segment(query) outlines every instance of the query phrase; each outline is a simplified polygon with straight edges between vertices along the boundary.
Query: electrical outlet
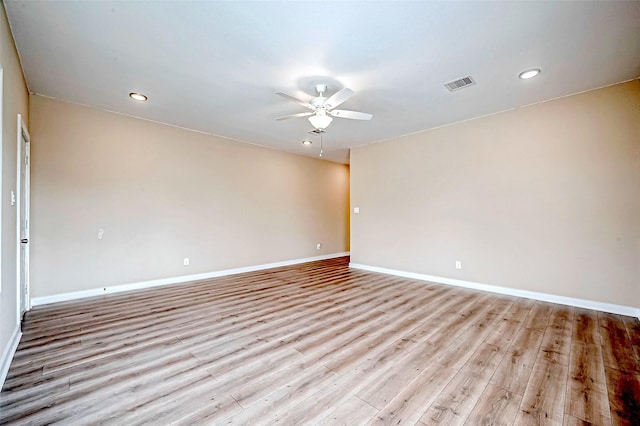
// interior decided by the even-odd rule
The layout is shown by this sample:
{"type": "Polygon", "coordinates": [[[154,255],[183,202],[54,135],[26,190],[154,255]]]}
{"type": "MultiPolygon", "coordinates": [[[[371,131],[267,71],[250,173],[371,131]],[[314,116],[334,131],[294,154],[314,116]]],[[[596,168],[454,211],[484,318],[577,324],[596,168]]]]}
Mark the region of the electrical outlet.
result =
{"type": "Polygon", "coordinates": [[[316,246],[316,249],[319,250],[322,248],[322,244],[320,243],[319,242],[316,246]]]}
{"type": "Polygon", "coordinates": [[[185,266],[189,266],[190,262],[190,259],[187,257],[186,256],[183,260],[183,265],[185,266]]]}
{"type": "Polygon", "coordinates": [[[456,261],[455,264],[455,268],[458,269],[462,269],[462,262],[460,261],[456,261]]]}

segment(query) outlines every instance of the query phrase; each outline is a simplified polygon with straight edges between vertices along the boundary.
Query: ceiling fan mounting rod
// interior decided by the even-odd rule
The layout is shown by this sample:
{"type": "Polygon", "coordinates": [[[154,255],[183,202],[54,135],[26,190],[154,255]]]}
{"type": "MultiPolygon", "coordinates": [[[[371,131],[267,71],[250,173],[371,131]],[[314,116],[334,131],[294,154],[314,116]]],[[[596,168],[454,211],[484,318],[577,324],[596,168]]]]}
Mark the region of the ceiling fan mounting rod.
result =
{"type": "Polygon", "coordinates": [[[317,84],[315,87],[316,93],[321,97],[323,97],[323,95],[327,90],[327,85],[325,84],[317,84]]]}

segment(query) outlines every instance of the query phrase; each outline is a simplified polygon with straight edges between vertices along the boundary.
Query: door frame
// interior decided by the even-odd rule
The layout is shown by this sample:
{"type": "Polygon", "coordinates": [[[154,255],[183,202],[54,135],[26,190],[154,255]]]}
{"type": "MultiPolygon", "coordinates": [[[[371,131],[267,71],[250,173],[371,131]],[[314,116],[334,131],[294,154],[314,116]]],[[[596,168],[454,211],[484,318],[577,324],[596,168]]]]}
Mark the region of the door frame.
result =
{"type": "MultiPolygon", "coordinates": [[[[0,65],[0,201],[3,197],[2,183],[2,151],[1,147],[4,146],[4,142],[3,113],[4,96],[3,91],[4,82],[3,69],[0,65]]],[[[1,279],[2,275],[2,263],[0,260],[0,296],[2,293],[3,284],[1,279]]],[[[2,242],[2,232],[1,219],[0,222],[0,245],[2,242]]],[[[0,220],[2,216],[2,206],[5,202],[0,202],[0,220]]],[[[0,246],[0,257],[1,259],[2,250],[0,246]]]]}
{"type": "Polygon", "coordinates": [[[21,322],[23,313],[31,309],[29,271],[29,243],[24,244],[24,260],[25,264],[24,271],[24,290],[22,287],[23,278],[22,257],[22,216],[24,212],[27,223],[27,231],[26,238],[29,239],[30,219],[30,136],[21,114],[17,114],[17,162],[16,199],[16,254],[17,304],[18,322],[21,322]],[[23,196],[22,192],[23,188],[22,176],[23,166],[25,179],[24,186],[25,190],[23,206],[23,196]],[[23,139],[26,153],[25,160],[23,162],[23,139]]]}

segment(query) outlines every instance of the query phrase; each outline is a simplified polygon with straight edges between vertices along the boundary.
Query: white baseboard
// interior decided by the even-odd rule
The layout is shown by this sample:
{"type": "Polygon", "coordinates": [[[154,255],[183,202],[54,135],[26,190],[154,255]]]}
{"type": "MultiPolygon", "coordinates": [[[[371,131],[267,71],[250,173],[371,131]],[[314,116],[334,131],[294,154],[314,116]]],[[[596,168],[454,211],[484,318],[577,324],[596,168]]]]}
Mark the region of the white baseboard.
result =
{"type": "Polygon", "coordinates": [[[82,291],[65,293],[48,296],[31,298],[31,306],[36,306],[104,295],[173,284],[177,284],[231,275],[268,269],[339,257],[348,256],[351,252],[342,252],[306,258],[296,259],[265,264],[223,270],[204,273],[181,276],[138,282],[114,286],[90,289],[82,291]]]}
{"type": "Polygon", "coordinates": [[[19,343],[22,336],[22,333],[20,327],[18,323],[6,347],[2,354],[2,358],[0,360],[0,389],[2,388],[6,379],[12,360],[19,343]]]}
{"type": "Polygon", "coordinates": [[[520,297],[565,305],[596,310],[601,311],[640,318],[640,308],[593,301],[550,294],[517,289],[448,278],[384,268],[359,264],[355,263],[349,263],[350,268],[393,275],[413,279],[467,288],[520,297]]]}

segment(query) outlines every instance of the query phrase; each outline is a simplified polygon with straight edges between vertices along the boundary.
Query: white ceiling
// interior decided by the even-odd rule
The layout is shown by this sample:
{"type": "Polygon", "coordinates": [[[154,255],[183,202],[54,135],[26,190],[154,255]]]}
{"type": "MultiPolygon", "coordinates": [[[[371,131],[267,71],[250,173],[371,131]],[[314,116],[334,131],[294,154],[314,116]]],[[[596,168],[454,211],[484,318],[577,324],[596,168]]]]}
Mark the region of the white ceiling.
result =
{"type": "Polygon", "coordinates": [[[277,117],[306,110],[274,94],[281,91],[306,100],[312,98],[315,83],[328,83],[330,94],[346,86],[357,93],[339,108],[369,112],[375,117],[370,121],[335,119],[324,138],[325,158],[347,163],[349,148],[635,78],[640,75],[640,1],[564,2],[371,2],[271,2],[219,1],[215,2],[31,1],[4,1],[31,92],[301,154],[318,155],[319,137],[306,134],[312,128],[305,118],[275,121],[277,117]],[[442,84],[469,75],[473,76],[478,84],[451,94],[442,84]],[[531,81],[518,80],[518,72],[533,67],[542,68],[542,74],[531,81]],[[147,94],[150,100],[144,104],[132,102],[127,96],[132,90],[147,94]],[[310,137],[315,143],[305,148],[300,142],[310,137]]]}

